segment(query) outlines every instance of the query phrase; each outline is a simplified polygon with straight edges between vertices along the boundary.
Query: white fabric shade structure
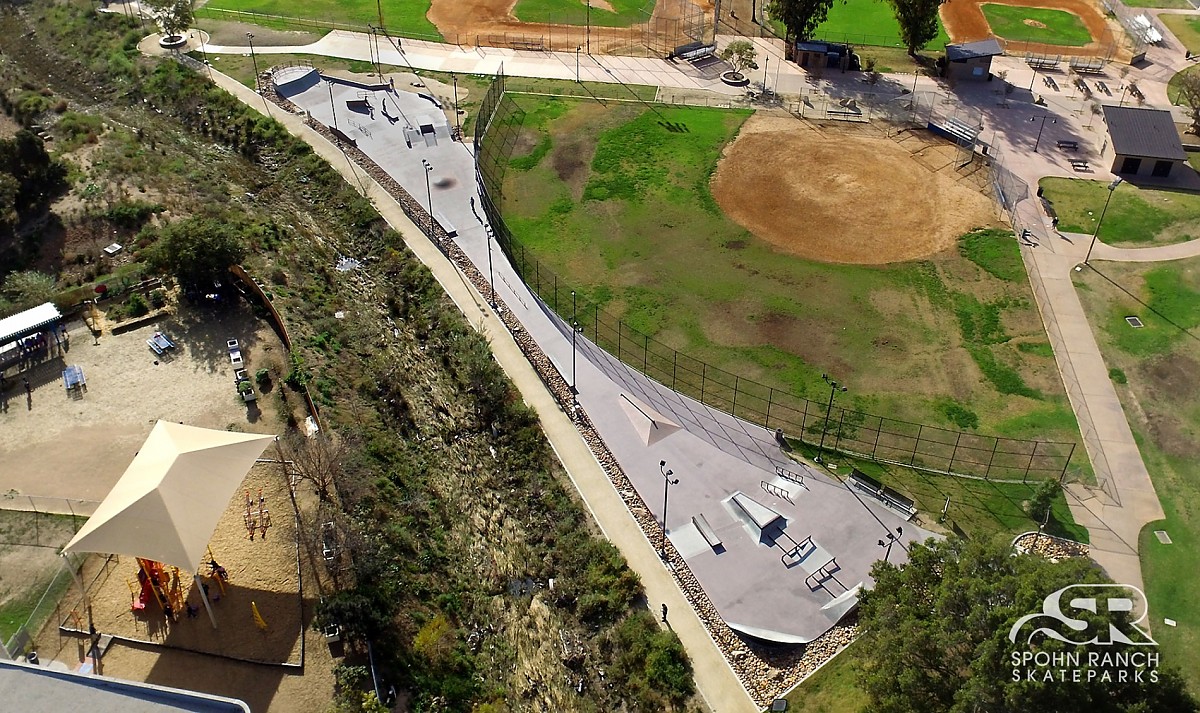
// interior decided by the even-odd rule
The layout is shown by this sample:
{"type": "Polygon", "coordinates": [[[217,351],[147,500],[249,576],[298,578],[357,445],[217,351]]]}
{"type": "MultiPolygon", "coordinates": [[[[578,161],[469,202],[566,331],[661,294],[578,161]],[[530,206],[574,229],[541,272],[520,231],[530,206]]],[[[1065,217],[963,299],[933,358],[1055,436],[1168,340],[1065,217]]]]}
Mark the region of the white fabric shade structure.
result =
{"type": "Polygon", "coordinates": [[[194,572],[205,557],[210,540],[233,495],[242,483],[246,474],[274,436],[213,430],[162,421],[158,421],[128,468],[88,521],[65,547],[64,552],[94,552],[140,557],[194,572]]]}

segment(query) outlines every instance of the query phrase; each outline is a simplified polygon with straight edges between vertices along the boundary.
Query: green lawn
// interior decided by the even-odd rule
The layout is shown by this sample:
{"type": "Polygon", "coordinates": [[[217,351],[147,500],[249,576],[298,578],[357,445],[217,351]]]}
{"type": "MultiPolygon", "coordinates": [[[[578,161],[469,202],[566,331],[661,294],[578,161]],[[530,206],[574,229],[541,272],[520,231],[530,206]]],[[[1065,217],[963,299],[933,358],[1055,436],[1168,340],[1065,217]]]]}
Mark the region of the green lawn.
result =
{"type": "MultiPolygon", "coordinates": [[[[1052,357],[1042,348],[1047,340],[1031,297],[1016,242],[1004,231],[965,235],[958,247],[921,261],[875,266],[833,265],[783,255],[724,216],[707,187],[717,159],[748,114],[743,112],[570,101],[510,95],[526,117],[505,180],[502,210],[521,244],[564,284],[577,291],[581,311],[596,305],[669,348],[746,379],[823,403],[829,392],[821,373],[830,371],[851,389],[837,401],[849,408],[918,423],[1012,437],[1067,442],[1078,441],[1078,430],[1052,357]]],[[[1074,460],[1071,477],[1091,477],[1082,451],[1074,460]]]]}
{"type": "MultiPolygon", "coordinates": [[[[818,27],[814,34],[815,38],[836,42],[847,42],[851,44],[890,47],[903,47],[898,24],[890,4],[873,0],[846,0],[846,2],[835,2],[830,8],[825,22],[818,27]]],[[[938,24],[938,34],[924,49],[939,50],[950,41],[939,17],[938,24]]],[[[770,20],[779,37],[784,36],[786,30],[778,21],[770,20]]],[[[872,50],[864,48],[858,53],[865,56],[872,54],[872,50]]],[[[910,69],[901,69],[898,71],[913,71],[910,69]]]]}
{"type": "Polygon", "coordinates": [[[851,644],[848,648],[807,679],[798,687],[784,697],[789,701],[788,713],[857,713],[864,710],[869,701],[866,695],[857,685],[856,662],[860,644],[851,644]]]}
{"type": "Polygon", "coordinates": [[[1168,98],[1173,104],[1180,105],[1184,104],[1179,97],[1179,84],[1185,74],[1190,74],[1200,72],[1200,65],[1193,65],[1173,75],[1168,84],[1168,98]]]}
{"type": "MultiPolygon", "coordinates": [[[[298,2],[291,0],[210,0],[205,6],[197,11],[197,16],[221,19],[233,19],[226,15],[209,10],[230,10],[324,22],[363,26],[380,24],[376,0],[305,0],[298,2]]],[[[390,32],[400,36],[437,40],[443,39],[437,29],[426,17],[432,0],[380,0],[384,25],[390,32]]]]}
{"type": "Polygon", "coordinates": [[[1158,17],[1168,29],[1176,36],[1186,49],[1194,53],[1200,52],[1200,17],[1170,14],[1163,14],[1158,17]]]}
{"type": "MultiPolygon", "coordinates": [[[[1192,9],[1192,5],[1186,0],[1125,0],[1124,4],[1130,7],[1162,8],[1169,9],[1192,9]]],[[[1159,19],[1170,17],[1169,15],[1162,15],[1159,19]]]]}
{"type": "MultiPolygon", "coordinates": [[[[1200,195],[1172,190],[1144,188],[1125,182],[1114,191],[1099,234],[1100,241],[1114,245],[1153,245],[1183,242],[1200,237],[1200,195]]],[[[1066,232],[1093,234],[1108,195],[1108,183],[1081,179],[1046,178],[1040,182],[1046,198],[1051,201],[1059,217],[1059,229],[1066,232]]]]}
{"type": "Polygon", "coordinates": [[[1091,42],[1092,38],[1079,16],[1065,11],[986,3],[982,5],[982,10],[994,34],[1009,40],[1031,42],[1064,46],[1084,46],[1091,42]]]}
{"type": "Polygon", "coordinates": [[[1200,571],[1200,513],[1195,506],[1200,499],[1200,411],[1194,396],[1200,387],[1200,344],[1195,335],[1200,323],[1200,258],[1162,264],[1098,263],[1098,273],[1087,269],[1074,276],[1107,364],[1125,373],[1128,383],[1116,385],[1167,518],[1145,526],[1138,543],[1152,618],[1151,626],[1166,662],[1181,668],[1193,691],[1200,693],[1200,669],[1193,664],[1200,652],[1200,600],[1195,595],[1195,573],[1200,571]],[[1147,327],[1135,330],[1123,320],[1126,315],[1138,315],[1147,327]],[[1162,545],[1152,532],[1165,529],[1174,544],[1162,545]],[[1164,617],[1178,621],[1176,628],[1163,624],[1164,617]]]}
{"type": "Polygon", "coordinates": [[[591,25],[611,27],[627,27],[647,21],[654,8],[655,0],[609,0],[609,4],[615,12],[608,11],[593,3],[589,12],[587,3],[582,0],[518,0],[514,9],[515,16],[523,22],[551,23],[583,26],[590,20],[591,25]]]}

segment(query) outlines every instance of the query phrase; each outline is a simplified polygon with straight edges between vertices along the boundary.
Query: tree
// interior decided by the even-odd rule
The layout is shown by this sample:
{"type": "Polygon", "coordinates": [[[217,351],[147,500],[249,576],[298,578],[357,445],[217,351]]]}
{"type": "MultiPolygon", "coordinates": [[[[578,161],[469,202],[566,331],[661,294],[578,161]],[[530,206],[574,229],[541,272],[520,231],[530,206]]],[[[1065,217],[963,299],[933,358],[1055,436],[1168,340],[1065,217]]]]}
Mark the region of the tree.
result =
{"type": "Polygon", "coordinates": [[[733,66],[735,72],[740,74],[749,69],[757,69],[756,58],[756,49],[751,42],[744,40],[738,40],[729,43],[721,53],[720,58],[733,66]]]}
{"type": "Polygon", "coordinates": [[[285,458],[292,461],[293,471],[298,477],[312,484],[321,502],[332,502],[335,489],[344,471],[345,462],[350,452],[344,440],[333,438],[322,431],[311,438],[306,437],[298,432],[294,432],[282,441],[282,450],[285,458]]]}
{"type": "Polygon", "coordinates": [[[50,275],[34,271],[22,271],[8,274],[4,280],[2,290],[5,299],[16,309],[23,309],[31,307],[50,301],[55,293],[55,279],[50,275]]]}
{"type": "Polygon", "coordinates": [[[797,39],[802,40],[810,39],[817,27],[825,21],[829,10],[832,6],[834,0],[770,0],[767,9],[771,17],[783,23],[787,30],[787,40],[797,39]]]}
{"type": "Polygon", "coordinates": [[[160,239],[151,252],[149,261],[158,268],[173,273],[185,287],[209,289],[213,281],[225,276],[230,266],[241,260],[247,250],[240,234],[241,225],[225,216],[206,217],[193,217],[171,223],[162,229],[160,239]]]}
{"type": "Polygon", "coordinates": [[[190,26],[194,19],[191,0],[148,0],[148,4],[152,7],[158,23],[162,29],[164,35],[169,37],[182,35],[190,26]]]}
{"type": "Polygon", "coordinates": [[[1190,133],[1200,134],[1200,71],[1186,70],[1176,75],[1175,80],[1177,84],[1174,102],[1184,107],[1191,122],[1190,133]]]}
{"type": "MultiPolygon", "coordinates": [[[[1037,632],[1036,627],[1022,628],[1016,644],[1009,640],[1010,629],[1024,616],[1042,612],[1044,598],[1069,585],[1109,582],[1106,576],[1088,560],[1072,559],[1054,563],[1035,555],[1014,555],[1007,541],[981,542],[955,538],[911,545],[908,565],[901,567],[878,561],[871,571],[876,587],[862,594],[859,610],[862,640],[858,645],[864,657],[859,679],[871,700],[869,708],[873,713],[1017,713],[1025,711],[1055,711],[1059,713],[1107,713],[1196,712],[1197,705],[1187,692],[1181,677],[1171,669],[1157,668],[1157,681],[1086,682],[1086,672],[1081,680],[1033,680],[1014,676],[1013,652],[1060,653],[1078,651],[1085,662],[1089,651],[1115,655],[1149,647],[1114,643],[1106,646],[1070,645],[1037,632]]],[[[1098,606],[1096,615],[1071,609],[1070,616],[1088,621],[1090,632],[1106,631],[1109,622],[1128,632],[1129,613],[1112,613],[1098,606]]]]}
{"type": "Polygon", "coordinates": [[[889,0],[894,10],[900,29],[901,37],[907,48],[909,55],[915,57],[918,51],[938,35],[938,10],[944,0],[889,0]]]}
{"type": "Polygon", "coordinates": [[[1047,521],[1055,498],[1059,493],[1061,488],[1057,481],[1049,480],[1038,485],[1026,506],[1026,511],[1030,518],[1039,524],[1047,521]]]}

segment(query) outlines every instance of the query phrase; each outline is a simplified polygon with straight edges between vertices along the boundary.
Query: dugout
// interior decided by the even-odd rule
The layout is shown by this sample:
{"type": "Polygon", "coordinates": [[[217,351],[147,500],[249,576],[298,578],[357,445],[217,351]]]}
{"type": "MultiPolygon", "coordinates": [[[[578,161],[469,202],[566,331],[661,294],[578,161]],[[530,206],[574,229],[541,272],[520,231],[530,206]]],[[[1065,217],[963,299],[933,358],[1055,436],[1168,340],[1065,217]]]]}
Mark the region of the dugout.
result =
{"type": "Polygon", "coordinates": [[[945,62],[942,76],[952,80],[977,80],[989,81],[992,77],[990,68],[993,57],[1003,55],[1003,50],[996,38],[961,44],[945,44],[945,62]]]}
{"type": "Polygon", "coordinates": [[[792,46],[790,59],[802,68],[811,69],[819,69],[832,68],[844,71],[859,71],[861,67],[861,58],[853,52],[849,45],[817,41],[798,41],[792,46]]]}

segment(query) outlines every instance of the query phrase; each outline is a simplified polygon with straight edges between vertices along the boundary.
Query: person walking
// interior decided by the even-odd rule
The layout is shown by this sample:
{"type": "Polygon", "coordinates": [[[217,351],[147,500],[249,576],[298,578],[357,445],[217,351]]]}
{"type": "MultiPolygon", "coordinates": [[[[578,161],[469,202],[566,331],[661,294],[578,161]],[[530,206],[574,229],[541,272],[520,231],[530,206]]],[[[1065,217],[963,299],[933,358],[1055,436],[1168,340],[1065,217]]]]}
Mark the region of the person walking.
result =
{"type": "Polygon", "coordinates": [[[27,396],[27,409],[31,411],[32,405],[32,389],[27,377],[23,377],[24,388],[26,392],[27,396]]]}
{"type": "Polygon", "coordinates": [[[666,603],[661,604],[662,618],[662,622],[667,624],[668,618],[668,608],[666,603]]]}

